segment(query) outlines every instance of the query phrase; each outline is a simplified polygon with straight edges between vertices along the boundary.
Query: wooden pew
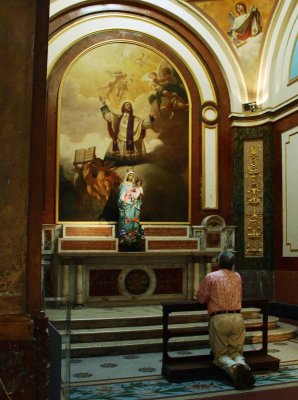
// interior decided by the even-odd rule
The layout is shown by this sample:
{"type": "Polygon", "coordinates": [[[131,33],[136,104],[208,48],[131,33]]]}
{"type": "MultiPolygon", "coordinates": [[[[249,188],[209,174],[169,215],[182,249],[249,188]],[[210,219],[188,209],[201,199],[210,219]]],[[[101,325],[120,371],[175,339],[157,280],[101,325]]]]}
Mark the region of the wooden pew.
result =
{"type": "MultiPolygon", "coordinates": [[[[184,301],[182,302],[174,302],[162,303],[163,317],[163,347],[162,374],[167,380],[171,382],[197,378],[209,377],[221,373],[220,369],[213,364],[211,352],[207,355],[202,355],[182,357],[174,357],[169,355],[169,339],[176,337],[180,337],[204,335],[208,334],[208,329],[188,329],[186,330],[182,328],[174,331],[169,327],[169,315],[173,312],[199,311],[206,310],[206,305],[199,304],[197,301],[184,301]]],[[[268,350],[268,299],[247,299],[242,302],[242,307],[259,307],[262,314],[262,322],[261,326],[255,327],[247,327],[246,331],[262,331],[262,340],[261,349],[257,350],[244,351],[244,355],[247,362],[253,371],[266,370],[278,371],[280,359],[267,354],[268,350]]]]}

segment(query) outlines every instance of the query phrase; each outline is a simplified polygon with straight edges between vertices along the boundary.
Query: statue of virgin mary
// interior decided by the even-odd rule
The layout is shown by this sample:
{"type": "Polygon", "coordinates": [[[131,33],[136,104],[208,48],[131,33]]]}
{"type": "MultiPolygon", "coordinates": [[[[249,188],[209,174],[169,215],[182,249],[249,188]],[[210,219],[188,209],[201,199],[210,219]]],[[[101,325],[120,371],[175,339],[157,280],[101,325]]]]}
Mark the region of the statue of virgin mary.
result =
{"type": "Polygon", "coordinates": [[[128,169],[124,179],[121,184],[119,190],[118,204],[119,212],[119,224],[118,229],[119,243],[119,247],[124,250],[136,251],[143,250],[143,244],[144,234],[140,222],[140,217],[143,193],[142,182],[140,179],[136,179],[134,170],[128,169]]]}

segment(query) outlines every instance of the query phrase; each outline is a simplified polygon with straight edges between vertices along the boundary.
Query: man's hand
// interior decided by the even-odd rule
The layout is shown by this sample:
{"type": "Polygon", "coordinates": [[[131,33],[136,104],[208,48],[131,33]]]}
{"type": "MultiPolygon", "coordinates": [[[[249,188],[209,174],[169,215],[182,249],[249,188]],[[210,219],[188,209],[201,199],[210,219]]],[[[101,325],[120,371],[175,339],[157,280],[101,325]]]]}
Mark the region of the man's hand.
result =
{"type": "Polygon", "coordinates": [[[159,110],[151,110],[150,115],[149,113],[149,118],[152,124],[154,122],[156,115],[157,117],[158,111],[159,110]]]}

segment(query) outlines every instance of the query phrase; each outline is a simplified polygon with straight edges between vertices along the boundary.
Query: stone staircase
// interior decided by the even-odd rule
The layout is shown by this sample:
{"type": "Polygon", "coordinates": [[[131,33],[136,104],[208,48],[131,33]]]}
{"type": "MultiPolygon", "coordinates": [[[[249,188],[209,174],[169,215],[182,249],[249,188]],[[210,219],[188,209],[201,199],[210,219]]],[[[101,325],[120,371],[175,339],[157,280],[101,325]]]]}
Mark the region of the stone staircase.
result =
{"type": "MultiPolygon", "coordinates": [[[[162,311],[161,306],[145,306],[142,307],[109,308],[93,310],[90,314],[88,308],[73,311],[71,321],[71,358],[111,355],[156,352],[162,352],[163,346],[162,342],[163,328],[162,311]]],[[[171,351],[208,348],[208,323],[209,317],[206,311],[195,311],[197,312],[172,313],[169,318],[171,330],[183,330],[186,336],[174,338],[168,343],[171,351]],[[202,334],[195,336],[188,336],[188,332],[195,329],[200,330],[202,334]]],[[[296,337],[297,327],[280,322],[277,317],[269,316],[268,321],[268,342],[284,341],[296,337]]],[[[250,327],[258,328],[262,321],[259,308],[246,308],[242,310],[247,328],[245,343],[257,346],[262,340],[261,330],[248,331],[250,327]]],[[[61,318],[61,310],[46,310],[50,321],[61,334],[65,335],[65,319],[61,318]]]]}

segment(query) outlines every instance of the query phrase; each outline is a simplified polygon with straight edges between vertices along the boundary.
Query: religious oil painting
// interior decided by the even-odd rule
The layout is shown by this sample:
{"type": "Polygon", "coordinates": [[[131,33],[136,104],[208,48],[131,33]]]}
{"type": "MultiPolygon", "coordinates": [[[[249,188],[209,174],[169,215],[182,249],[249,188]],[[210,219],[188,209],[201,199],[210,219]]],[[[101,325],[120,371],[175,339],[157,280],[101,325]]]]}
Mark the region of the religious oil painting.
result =
{"type": "Polygon", "coordinates": [[[183,77],[170,58],[138,42],[129,42],[118,41],[103,43],[86,50],[70,65],[61,85],[59,95],[58,141],[57,149],[58,187],[57,221],[95,221],[110,222],[119,221],[119,194],[123,204],[133,204],[136,211],[133,217],[149,223],[187,223],[189,212],[189,149],[190,135],[189,112],[189,97],[183,77]],[[132,183],[130,191],[122,189],[132,183]]]}

